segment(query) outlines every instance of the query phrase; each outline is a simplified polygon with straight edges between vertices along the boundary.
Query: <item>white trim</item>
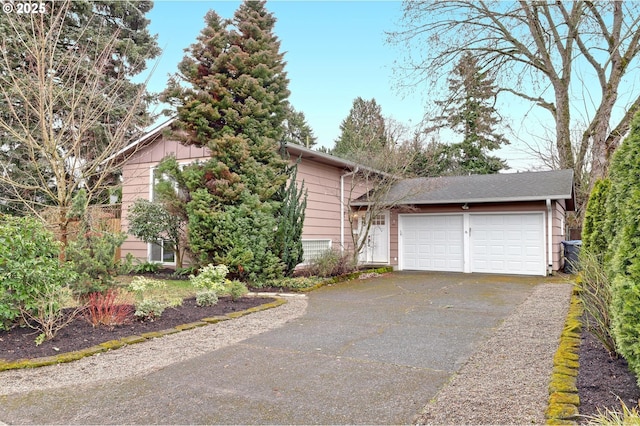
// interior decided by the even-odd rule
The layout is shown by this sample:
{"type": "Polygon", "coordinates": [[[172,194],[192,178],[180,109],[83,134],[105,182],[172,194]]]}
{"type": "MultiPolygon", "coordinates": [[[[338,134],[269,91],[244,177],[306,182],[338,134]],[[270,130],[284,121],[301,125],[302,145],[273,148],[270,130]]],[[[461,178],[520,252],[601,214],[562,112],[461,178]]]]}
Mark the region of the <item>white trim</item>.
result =
{"type": "Polygon", "coordinates": [[[547,212],[547,216],[546,220],[547,224],[547,245],[547,274],[551,272],[553,268],[553,219],[552,206],[551,199],[547,199],[546,202],[547,212]]]}
{"type": "MultiPolygon", "coordinates": [[[[174,261],[172,262],[165,262],[162,260],[159,261],[151,259],[152,249],[152,243],[147,243],[147,261],[150,263],[159,263],[163,265],[164,266],[175,266],[176,264],[176,254],[174,251],[174,261]]],[[[161,257],[164,258],[164,241],[161,247],[162,253],[161,257]]]]}

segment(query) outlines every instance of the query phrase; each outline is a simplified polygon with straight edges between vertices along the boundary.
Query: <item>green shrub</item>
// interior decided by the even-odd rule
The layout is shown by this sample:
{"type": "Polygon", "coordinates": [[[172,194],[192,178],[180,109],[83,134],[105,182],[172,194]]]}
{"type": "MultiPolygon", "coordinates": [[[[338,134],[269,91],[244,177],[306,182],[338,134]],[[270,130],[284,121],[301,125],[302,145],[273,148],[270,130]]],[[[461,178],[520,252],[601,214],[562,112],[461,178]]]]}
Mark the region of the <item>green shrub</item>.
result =
{"type": "Polygon", "coordinates": [[[239,281],[235,280],[227,280],[225,284],[224,294],[230,296],[234,301],[237,300],[249,292],[245,284],[239,281]]]}
{"type": "Polygon", "coordinates": [[[611,181],[607,179],[596,181],[590,194],[585,213],[582,232],[582,249],[602,258],[608,247],[610,237],[604,233],[606,219],[607,199],[611,189],[611,181]]]}
{"type": "Polygon", "coordinates": [[[203,307],[208,306],[213,306],[218,303],[218,296],[216,292],[211,290],[204,290],[196,293],[196,304],[203,307]]]}
{"type": "Polygon", "coordinates": [[[144,299],[136,304],[136,309],[134,315],[139,319],[145,321],[152,321],[160,317],[164,311],[167,307],[166,303],[159,300],[153,299],[144,299]]]}
{"type": "Polygon", "coordinates": [[[353,258],[352,253],[346,251],[342,252],[331,249],[324,252],[312,260],[310,264],[306,269],[306,274],[322,277],[331,277],[346,274],[354,271],[357,269],[357,265],[353,258]]]}
{"type": "MultiPolygon", "coordinates": [[[[21,312],[36,314],[42,307],[43,295],[52,295],[59,294],[61,289],[76,278],[72,263],[59,264],[59,244],[54,238],[53,234],[45,229],[40,221],[27,217],[14,217],[5,215],[1,217],[0,224],[0,328],[7,328],[21,316],[21,312]]],[[[55,313],[61,308],[56,301],[51,307],[55,313]]]]}
{"type": "Polygon", "coordinates": [[[640,115],[636,115],[632,122],[629,134],[624,140],[613,156],[610,169],[611,190],[607,202],[607,216],[605,226],[606,235],[611,237],[605,257],[605,265],[608,276],[612,283],[612,294],[611,313],[613,333],[618,351],[627,361],[631,370],[640,379],[640,115]]]}
{"type": "Polygon", "coordinates": [[[153,320],[160,317],[167,307],[179,304],[178,301],[171,301],[163,300],[157,297],[150,297],[148,294],[151,289],[161,289],[166,287],[166,283],[162,281],[138,276],[134,278],[128,286],[128,290],[134,293],[136,297],[136,308],[134,315],[142,320],[153,320]]]}
{"type": "Polygon", "coordinates": [[[156,262],[143,262],[136,265],[132,267],[132,272],[136,274],[154,274],[158,272],[160,268],[161,264],[156,262]]]}
{"type": "Polygon", "coordinates": [[[82,298],[93,292],[102,292],[114,285],[114,278],[119,272],[119,262],[115,260],[116,251],[126,239],[126,234],[122,233],[84,231],[77,240],[69,242],[66,249],[66,258],[74,263],[78,278],[71,284],[74,294],[82,298]]]}
{"type": "Polygon", "coordinates": [[[218,294],[224,294],[226,277],[229,271],[226,265],[217,265],[209,264],[209,265],[202,267],[199,271],[197,275],[191,275],[190,280],[192,284],[196,289],[203,290],[212,291],[218,294]]]}

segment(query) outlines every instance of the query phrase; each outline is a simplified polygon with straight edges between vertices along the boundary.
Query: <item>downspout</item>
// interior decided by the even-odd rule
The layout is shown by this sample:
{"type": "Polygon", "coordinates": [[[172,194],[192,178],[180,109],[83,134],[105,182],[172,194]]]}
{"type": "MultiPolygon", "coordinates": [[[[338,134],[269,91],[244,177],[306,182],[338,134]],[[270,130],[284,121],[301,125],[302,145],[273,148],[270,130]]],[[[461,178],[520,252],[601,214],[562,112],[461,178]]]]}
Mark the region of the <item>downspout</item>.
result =
{"type": "Polygon", "coordinates": [[[547,270],[547,274],[551,273],[553,269],[553,236],[552,231],[553,233],[552,227],[553,221],[551,201],[550,199],[546,199],[547,215],[547,231],[548,235],[547,238],[548,242],[547,255],[547,264],[548,262],[547,270]]]}
{"type": "Polygon", "coordinates": [[[345,221],[344,223],[345,215],[344,190],[344,178],[352,175],[358,172],[359,168],[357,166],[354,170],[345,174],[341,175],[340,180],[340,249],[342,254],[344,251],[344,235],[345,221]]]}

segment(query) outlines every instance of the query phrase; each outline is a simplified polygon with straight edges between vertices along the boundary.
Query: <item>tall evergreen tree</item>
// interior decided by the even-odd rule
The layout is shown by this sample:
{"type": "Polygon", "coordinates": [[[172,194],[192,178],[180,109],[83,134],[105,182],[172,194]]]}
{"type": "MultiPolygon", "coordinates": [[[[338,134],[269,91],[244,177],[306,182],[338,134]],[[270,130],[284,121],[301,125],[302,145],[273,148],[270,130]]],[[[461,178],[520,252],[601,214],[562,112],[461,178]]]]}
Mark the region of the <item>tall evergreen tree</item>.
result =
{"type": "Polygon", "coordinates": [[[224,20],[213,10],[205,16],[206,25],[179,65],[179,74],[172,77],[163,98],[178,109],[177,134],[184,144],[208,148],[212,156],[208,160],[183,168],[188,192],[189,245],[200,262],[224,263],[240,278],[255,281],[276,277],[282,275],[282,264],[274,247],[275,213],[279,206],[277,192],[287,179],[287,162],[278,155],[278,143],[282,140],[289,90],[279,41],[273,32],[276,19],[265,7],[265,1],[245,1],[239,6],[232,19],[224,20]]]}
{"type": "Polygon", "coordinates": [[[297,111],[290,105],[288,105],[286,116],[284,123],[284,132],[283,143],[292,143],[308,147],[313,147],[316,143],[316,138],[313,133],[313,131],[306,121],[304,113],[297,111]]]}
{"type": "Polygon", "coordinates": [[[341,133],[336,142],[331,154],[345,158],[352,159],[357,158],[362,159],[362,154],[374,151],[378,151],[388,146],[385,127],[385,121],[382,115],[381,108],[376,102],[375,99],[367,100],[357,97],[354,101],[351,109],[347,117],[343,121],[340,126],[341,133]]]}
{"type": "Polygon", "coordinates": [[[450,94],[449,99],[435,103],[442,108],[442,114],[434,119],[435,123],[434,129],[447,127],[464,136],[462,142],[453,144],[455,163],[457,163],[458,173],[465,173],[482,174],[495,173],[507,167],[506,162],[498,157],[489,155],[489,151],[493,151],[510,142],[504,136],[496,132],[495,128],[500,122],[493,104],[496,96],[496,88],[494,80],[488,72],[480,69],[477,60],[469,53],[465,53],[455,67],[448,81],[450,94]]]}

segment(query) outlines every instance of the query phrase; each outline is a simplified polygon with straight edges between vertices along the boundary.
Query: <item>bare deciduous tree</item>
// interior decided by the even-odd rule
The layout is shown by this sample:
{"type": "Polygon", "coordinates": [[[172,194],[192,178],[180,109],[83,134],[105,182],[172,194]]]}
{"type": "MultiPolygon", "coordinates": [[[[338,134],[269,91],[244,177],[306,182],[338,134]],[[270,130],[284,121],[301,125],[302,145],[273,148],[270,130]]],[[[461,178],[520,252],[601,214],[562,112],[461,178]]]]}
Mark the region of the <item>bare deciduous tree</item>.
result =
{"type": "Polygon", "coordinates": [[[591,163],[591,181],[606,174],[610,157],[629,128],[631,118],[640,108],[640,87],[632,81],[638,69],[640,45],[640,3],[629,1],[577,1],[567,2],[545,1],[455,1],[405,1],[404,30],[391,34],[389,39],[396,43],[405,43],[410,50],[414,41],[418,47],[418,57],[411,60],[406,70],[412,83],[428,80],[434,88],[459,57],[466,52],[472,53],[483,67],[493,69],[500,80],[501,93],[509,93],[549,112],[554,122],[555,144],[559,168],[572,168],[578,171],[587,163],[591,163]],[[581,114],[586,125],[577,146],[571,147],[571,129],[576,127],[575,117],[581,114]],[[590,76],[588,84],[581,76],[590,76]]]}
{"type": "Polygon", "coordinates": [[[345,194],[347,202],[347,214],[354,260],[363,252],[369,242],[369,237],[372,226],[378,216],[402,204],[404,200],[411,196],[411,192],[396,193],[391,191],[401,179],[409,175],[418,151],[413,146],[409,128],[401,123],[386,117],[385,122],[385,134],[388,144],[381,148],[376,140],[370,139],[360,142],[365,143],[361,149],[350,153],[353,160],[360,165],[353,168],[345,194]]]}
{"type": "MultiPolygon", "coordinates": [[[[69,16],[74,15],[72,1],[48,2],[46,12],[38,14],[3,14],[2,28],[4,37],[0,43],[0,149],[3,155],[0,164],[0,205],[5,206],[20,206],[20,211],[33,214],[43,219],[48,207],[55,207],[54,224],[63,244],[67,242],[70,209],[74,195],[80,188],[84,188],[89,202],[114,184],[114,173],[124,158],[116,155],[132,137],[132,130],[147,122],[144,112],[147,93],[144,84],[132,85],[127,70],[114,70],[115,58],[131,61],[140,55],[139,51],[128,54],[127,49],[139,49],[140,45],[123,45],[120,35],[92,18],[75,28],[73,41],[69,35],[69,16]],[[80,43],[84,36],[83,32],[93,32],[85,37],[93,42],[80,43]]],[[[143,69],[130,62],[120,68],[143,69]]]]}

